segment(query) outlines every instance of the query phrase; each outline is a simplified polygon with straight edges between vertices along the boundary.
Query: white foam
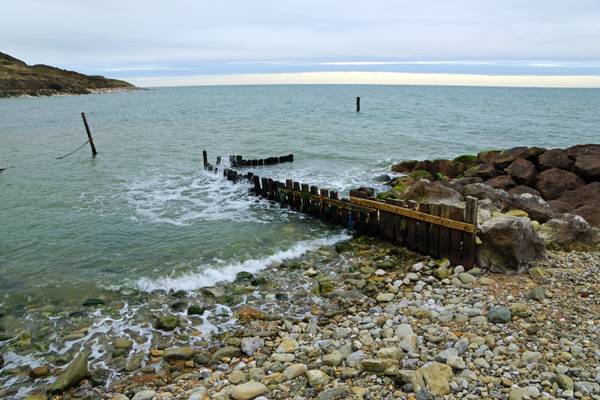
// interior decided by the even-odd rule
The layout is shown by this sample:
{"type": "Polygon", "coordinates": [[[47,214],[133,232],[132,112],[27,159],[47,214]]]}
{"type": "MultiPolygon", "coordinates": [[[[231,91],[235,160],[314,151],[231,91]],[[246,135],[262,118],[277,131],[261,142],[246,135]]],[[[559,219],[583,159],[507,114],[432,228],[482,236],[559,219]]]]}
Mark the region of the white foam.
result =
{"type": "Polygon", "coordinates": [[[268,223],[271,217],[267,214],[253,212],[254,207],[269,207],[268,203],[249,194],[250,184],[246,182],[234,184],[224,179],[221,173],[214,174],[202,171],[188,174],[172,175],[159,175],[152,178],[134,181],[126,185],[126,200],[133,206],[137,220],[181,226],[189,225],[195,221],[211,221],[224,220],[268,223]]]}
{"type": "Polygon", "coordinates": [[[351,236],[346,233],[342,233],[337,235],[317,239],[302,241],[297,243],[289,249],[277,252],[269,256],[259,259],[252,259],[241,262],[237,262],[219,267],[213,265],[203,266],[201,270],[174,277],[165,276],[156,279],[148,278],[141,278],[136,282],[136,286],[142,291],[151,292],[157,290],[185,290],[189,291],[198,289],[204,287],[212,286],[219,282],[228,281],[230,282],[234,280],[238,272],[245,271],[254,273],[266,268],[268,266],[301,256],[307,252],[318,248],[322,246],[331,245],[341,241],[349,239],[351,236]]]}

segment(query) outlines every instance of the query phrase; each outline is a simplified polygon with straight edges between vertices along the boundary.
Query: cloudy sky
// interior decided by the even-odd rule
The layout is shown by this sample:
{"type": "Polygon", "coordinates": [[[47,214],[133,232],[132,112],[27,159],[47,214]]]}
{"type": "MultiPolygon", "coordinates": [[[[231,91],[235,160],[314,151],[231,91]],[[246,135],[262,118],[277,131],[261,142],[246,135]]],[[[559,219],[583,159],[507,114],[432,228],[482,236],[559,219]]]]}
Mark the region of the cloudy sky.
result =
{"type": "Polygon", "coordinates": [[[449,76],[477,76],[482,79],[535,76],[537,80],[570,80],[600,82],[600,0],[305,0],[301,1],[263,0],[117,0],[0,0],[0,50],[30,63],[44,63],[85,72],[127,79],[135,83],[151,85],[199,83],[235,83],[245,79],[264,81],[303,76],[325,81],[373,76],[380,80],[399,78],[425,80],[449,76]]]}

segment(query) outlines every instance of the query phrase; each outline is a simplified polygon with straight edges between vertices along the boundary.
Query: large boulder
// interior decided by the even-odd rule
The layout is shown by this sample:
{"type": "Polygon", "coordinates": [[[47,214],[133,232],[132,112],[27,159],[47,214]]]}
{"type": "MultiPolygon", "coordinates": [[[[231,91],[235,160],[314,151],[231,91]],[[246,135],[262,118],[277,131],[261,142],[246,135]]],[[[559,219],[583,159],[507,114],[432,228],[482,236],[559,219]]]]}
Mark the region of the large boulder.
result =
{"type": "Polygon", "coordinates": [[[525,211],[531,218],[537,221],[544,222],[553,216],[554,212],[546,202],[538,196],[527,193],[516,195],[512,195],[501,189],[495,189],[484,184],[471,184],[464,187],[463,195],[475,197],[481,200],[485,199],[489,199],[495,207],[503,211],[507,211],[513,209],[517,209],[525,211]]]}
{"type": "Polygon", "coordinates": [[[600,181],[600,154],[596,155],[583,155],[577,157],[574,166],[574,171],[583,178],[587,181],[600,181]]]}
{"type": "Polygon", "coordinates": [[[501,216],[485,222],[481,225],[479,236],[482,243],[478,248],[478,261],[480,265],[493,271],[503,272],[510,271],[518,271],[526,269],[531,263],[544,257],[545,253],[544,243],[535,233],[530,219],[522,217],[501,216]]]}
{"type": "Polygon", "coordinates": [[[525,193],[511,196],[509,200],[505,204],[505,208],[522,210],[526,212],[531,219],[541,222],[544,222],[553,217],[555,213],[547,202],[537,195],[529,193],[525,193]]]}
{"type": "Polygon", "coordinates": [[[493,162],[498,168],[503,169],[507,167],[514,161],[518,159],[526,159],[529,154],[529,147],[516,147],[502,151],[494,157],[493,162]]]}
{"type": "Polygon", "coordinates": [[[592,182],[592,183],[579,187],[573,190],[566,191],[555,201],[551,202],[552,208],[557,212],[570,212],[581,216],[586,219],[589,223],[595,226],[600,226],[600,207],[598,207],[600,196],[600,182],[592,182]]]}
{"type": "Polygon", "coordinates": [[[485,180],[493,178],[498,175],[498,171],[493,163],[483,163],[473,167],[466,171],[465,176],[470,177],[476,177],[481,178],[485,180]]]}
{"type": "Polygon", "coordinates": [[[519,185],[507,191],[510,192],[508,193],[514,196],[523,194],[527,193],[536,196],[541,197],[541,194],[536,190],[531,187],[524,185],[519,185]]]}
{"type": "Polygon", "coordinates": [[[564,214],[559,217],[551,219],[540,227],[538,234],[544,241],[545,246],[550,249],[569,251],[574,250],[588,250],[599,247],[600,241],[600,234],[597,229],[593,228],[585,219],[578,215],[568,214],[564,214]]]}
{"type": "Polygon", "coordinates": [[[553,168],[542,172],[538,176],[538,180],[536,188],[545,200],[553,200],[559,198],[566,190],[573,190],[585,184],[582,178],[573,173],[556,168],[553,168]]]}
{"type": "Polygon", "coordinates": [[[441,182],[433,182],[426,180],[419,180],[407,188],[405,192],[400,195],[400,198],[404,200],[415,200],[420,202],[435,203],[444,203],[451,204],[459,202],[461,199],[460,193],[448,185],[441,182]]]}
{"type": "Polygon", "coordinates": [[[515,181],[521,184],[529,186],[533,186],[536,182],[537,172],[535,165],[531,162],[527,160],[523,159],[519,159],[512,162],[505,170],[515,181]]]}
{"type": "Polygon", "coordinates": [[[566,153],[571,157],[575,159],[573,170],[589,182],[590,181],[595,181],[600,180],[600,144],[587,144],[585,145],[580,145],[574,146],[566,150],[566,153]]]}
{"type": "Polygon", "coordinates": [[[501,189],[507,191],[513,188],[517,185],[510,175],[501,175],[494,178],[489,179],[484,182],[484,184],[491,187],[495,189],[501,189]]]}
{"type": "Polygon", "coordinates": [[[393,172],[402,173],[408,173],[414,170],[415,166],[418,162],[417,160],[409,160],[398,163],[392,166],[391,169],[393,172]]]}
{"type": "Polygon", "coordinates": [[[554,168],[570,170],[572,164],[572,160],[570,159],[565,151],[561,149],[553,149],[545,152],[540,155],[537,160],[537,163],[541,171],[554,168]]]}
{"type": "Polygon", "coordinates": [[[49,389],[49,394],[54,394],[62,392],[69,388],[74,386],[88,376],[88,359],[91,351],[85,350],[75,357],[75,358],[63,372],[59,376],[49,389]]]}

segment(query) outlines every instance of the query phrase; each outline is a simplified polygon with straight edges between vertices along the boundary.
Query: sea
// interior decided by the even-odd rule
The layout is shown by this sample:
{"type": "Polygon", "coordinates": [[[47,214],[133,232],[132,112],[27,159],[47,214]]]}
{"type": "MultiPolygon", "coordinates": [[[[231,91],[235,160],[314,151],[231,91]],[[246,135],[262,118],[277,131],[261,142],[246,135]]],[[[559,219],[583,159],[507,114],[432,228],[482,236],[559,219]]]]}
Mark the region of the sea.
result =
{"type": "MultiPolygon", "coordinates": [[[[175,87],[93,95],[0,99],[0,168],[6,168],[0,174],[0,352],[7,361],[4,370],[25,363],[34,365],[53,348],[20,353],[14,349],[14,333],[23,328],[35,337],[44,314],[29,315],[28,310],[45,304],[55,307],[80,307],[83,301],[110,293],[117,297],[160,291],[196,291],[223,281],[232,281],[239,271],[257,272],[323,246],[347,239],[351,233],[251,196],[248,183],[235,184],[203,170],[202,151],[206,150],[213,165],[217,156],[242,155],[248,159],[294,154],[294,163],[246,168],[260,176],[295,180],[345,193],[352,188],[365,185],[384,190],[377,177],[390,173],[391,164],[408,159],[450,158],[486,150],[528,145],[550,148],[600,142],[600,89],[500,88],[419,86],[317,85],[262,86],[175,87]],[[87,139],[80,112],[86,113],[99,155],[92,158],[89,145],[64,158],[59,157],[80,147],[87,139]],[[361,96],[361,112],[355,112],[355,97],[361,96]]],[[[89,315],[100,332],[104,318],[97,310],[89,315]]],[[[0,384],[28,386],[16,377],[1,378],[0,384]]],[[[94,336],[76,343],[79,347],[94,336]]],[[[54,349],[63,355],[68,349],[54,349]]]]}

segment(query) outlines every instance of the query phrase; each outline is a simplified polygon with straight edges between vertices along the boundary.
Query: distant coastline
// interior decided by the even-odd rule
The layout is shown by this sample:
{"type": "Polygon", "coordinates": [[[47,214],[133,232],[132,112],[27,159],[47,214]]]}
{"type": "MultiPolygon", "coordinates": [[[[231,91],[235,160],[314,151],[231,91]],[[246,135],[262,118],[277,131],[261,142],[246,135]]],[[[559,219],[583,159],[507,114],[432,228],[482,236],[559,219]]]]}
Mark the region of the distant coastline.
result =
{"type": "Polygon", "coordinates": [[[91,76],[72,71],[65,70],[45,65],[35,65],[31,66],[20,60],[0,52],[0,98],[15,97],[28,97],[89,94],[137,90],[135,86],[125,81],[106,78],[102,76],[91,76]]]}

